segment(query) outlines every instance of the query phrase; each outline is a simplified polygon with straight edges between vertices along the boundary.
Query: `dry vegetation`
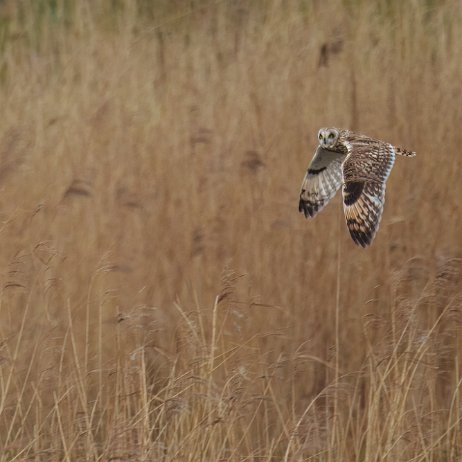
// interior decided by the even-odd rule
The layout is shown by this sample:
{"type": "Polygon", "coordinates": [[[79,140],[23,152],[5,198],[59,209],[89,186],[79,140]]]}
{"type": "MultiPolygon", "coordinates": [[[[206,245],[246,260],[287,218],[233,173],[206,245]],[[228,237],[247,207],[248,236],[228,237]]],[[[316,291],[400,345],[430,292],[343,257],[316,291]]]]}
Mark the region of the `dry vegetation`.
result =
{"type": "Polygon", "coordinates": [[[458,1],[196,1],[15,0],[0,2],[0,181],[1,248],[0,349],[0,460],[69,461],[229,461],[450,461],[462,458],[462,266],[461,143],[462,3],[458,1]],[[387,202],[381,228],[372,247],[364,251],[353,244],[344,225],[339,197],[316,220],[307,222],[297,211],[299,186],[314,147],[319,126],[347,126],[417,151],[418,158],[398,158],[388,184],[387,202]]]}

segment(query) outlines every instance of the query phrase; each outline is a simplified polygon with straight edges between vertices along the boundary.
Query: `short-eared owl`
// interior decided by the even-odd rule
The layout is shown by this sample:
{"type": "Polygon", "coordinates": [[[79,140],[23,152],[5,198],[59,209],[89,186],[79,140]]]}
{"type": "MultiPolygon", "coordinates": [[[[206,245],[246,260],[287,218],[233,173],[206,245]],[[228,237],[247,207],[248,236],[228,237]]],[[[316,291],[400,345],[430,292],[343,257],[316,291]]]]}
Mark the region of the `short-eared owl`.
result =
{"type": "Polygon", "coordinates": [[[321,128],[318,133],[319,144],[302,183],[299,206],[299,210],[304,213],[306,217],[314,217],[329,201],[343,183],[343,199],[346,222],[352,238],[356,244],[365,247],[371,243],[378,229],[384,207],[386,181],[394,164],[395,154],[411,157],[415,156],[415,153],[379,140],[372,139],[368,137],[345,129],[329,128],[321,128]]]}

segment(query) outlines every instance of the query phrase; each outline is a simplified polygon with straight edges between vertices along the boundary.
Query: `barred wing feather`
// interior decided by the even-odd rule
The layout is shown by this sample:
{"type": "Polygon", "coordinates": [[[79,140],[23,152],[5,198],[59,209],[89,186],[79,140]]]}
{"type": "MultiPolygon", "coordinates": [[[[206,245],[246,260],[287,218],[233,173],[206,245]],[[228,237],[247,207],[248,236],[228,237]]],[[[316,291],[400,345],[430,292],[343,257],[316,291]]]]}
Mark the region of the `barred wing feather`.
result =
{"type": "Polygon", "coordinates": [[[344,163],[343,170],[344,184],[343,188],[344,210],[347,226],[355,243],[363,247],[368,246],[375,237],[381,220],[385,199],[386,181],[392,169],[395,157],[395,150],[390,144],[378,143],[372,146],[351,146],[350,153],[344,163]]]}
{"type": "Polygon", "coordinates": [[[303,180],[301,189],[299,205],[299,211],[304,213],[305,217],[314,217],[318,212],[324,208],[340,187],[342,183],[342,164],[345,159],[345,154],[328,150],[318,147],[303,180]]]}

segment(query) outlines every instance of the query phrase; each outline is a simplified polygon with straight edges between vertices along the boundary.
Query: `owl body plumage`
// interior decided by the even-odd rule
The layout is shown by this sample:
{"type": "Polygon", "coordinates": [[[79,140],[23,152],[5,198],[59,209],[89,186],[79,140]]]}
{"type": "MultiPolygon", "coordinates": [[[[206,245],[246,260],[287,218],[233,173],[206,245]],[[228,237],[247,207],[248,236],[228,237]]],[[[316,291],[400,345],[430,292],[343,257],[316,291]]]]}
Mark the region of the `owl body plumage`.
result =
{"type": "Polygon", "coordinates": [[[302,183],[299,205],[299,210],[304,213],[306,217],[313,217],[324,208],[342,185],[344,211],[347,225],[354,243],[364,247],[368,246],[374,238],[379,226],[384,207],[386,182],[393,166],[396,154],[412,157],[415,153],[369,137],[348,130],[333,128],[320,129],[318,134],[319,144],[302,183]]]}

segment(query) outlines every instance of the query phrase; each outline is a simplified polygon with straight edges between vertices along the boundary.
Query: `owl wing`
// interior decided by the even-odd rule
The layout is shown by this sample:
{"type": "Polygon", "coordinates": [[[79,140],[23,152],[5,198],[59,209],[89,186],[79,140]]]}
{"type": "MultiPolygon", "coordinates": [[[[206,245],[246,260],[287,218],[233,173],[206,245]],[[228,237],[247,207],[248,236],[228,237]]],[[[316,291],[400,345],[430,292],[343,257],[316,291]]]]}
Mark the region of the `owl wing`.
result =
{"type": "Polygon", "coordinates": [[[305,217],[314,217],[329,201],[335,194],[342,184],[342,164],[346,157],[343,153],[323,149],[319,146],[316,151],[307,171],[302,183],[299,204],[299,211],[304,213],[305,217]]]}
{"type": "Polygon", "coordinates": [[[386,182],[394,163],[395,151],[392,145],[380,142],[369,144],[356,144],[352,142],[347,146],[349,153],[343,165],[343,197],[345,218],[352,238],[356,244],[365,247],[371,243],[379,227],[384,205],[386,182]]]}

